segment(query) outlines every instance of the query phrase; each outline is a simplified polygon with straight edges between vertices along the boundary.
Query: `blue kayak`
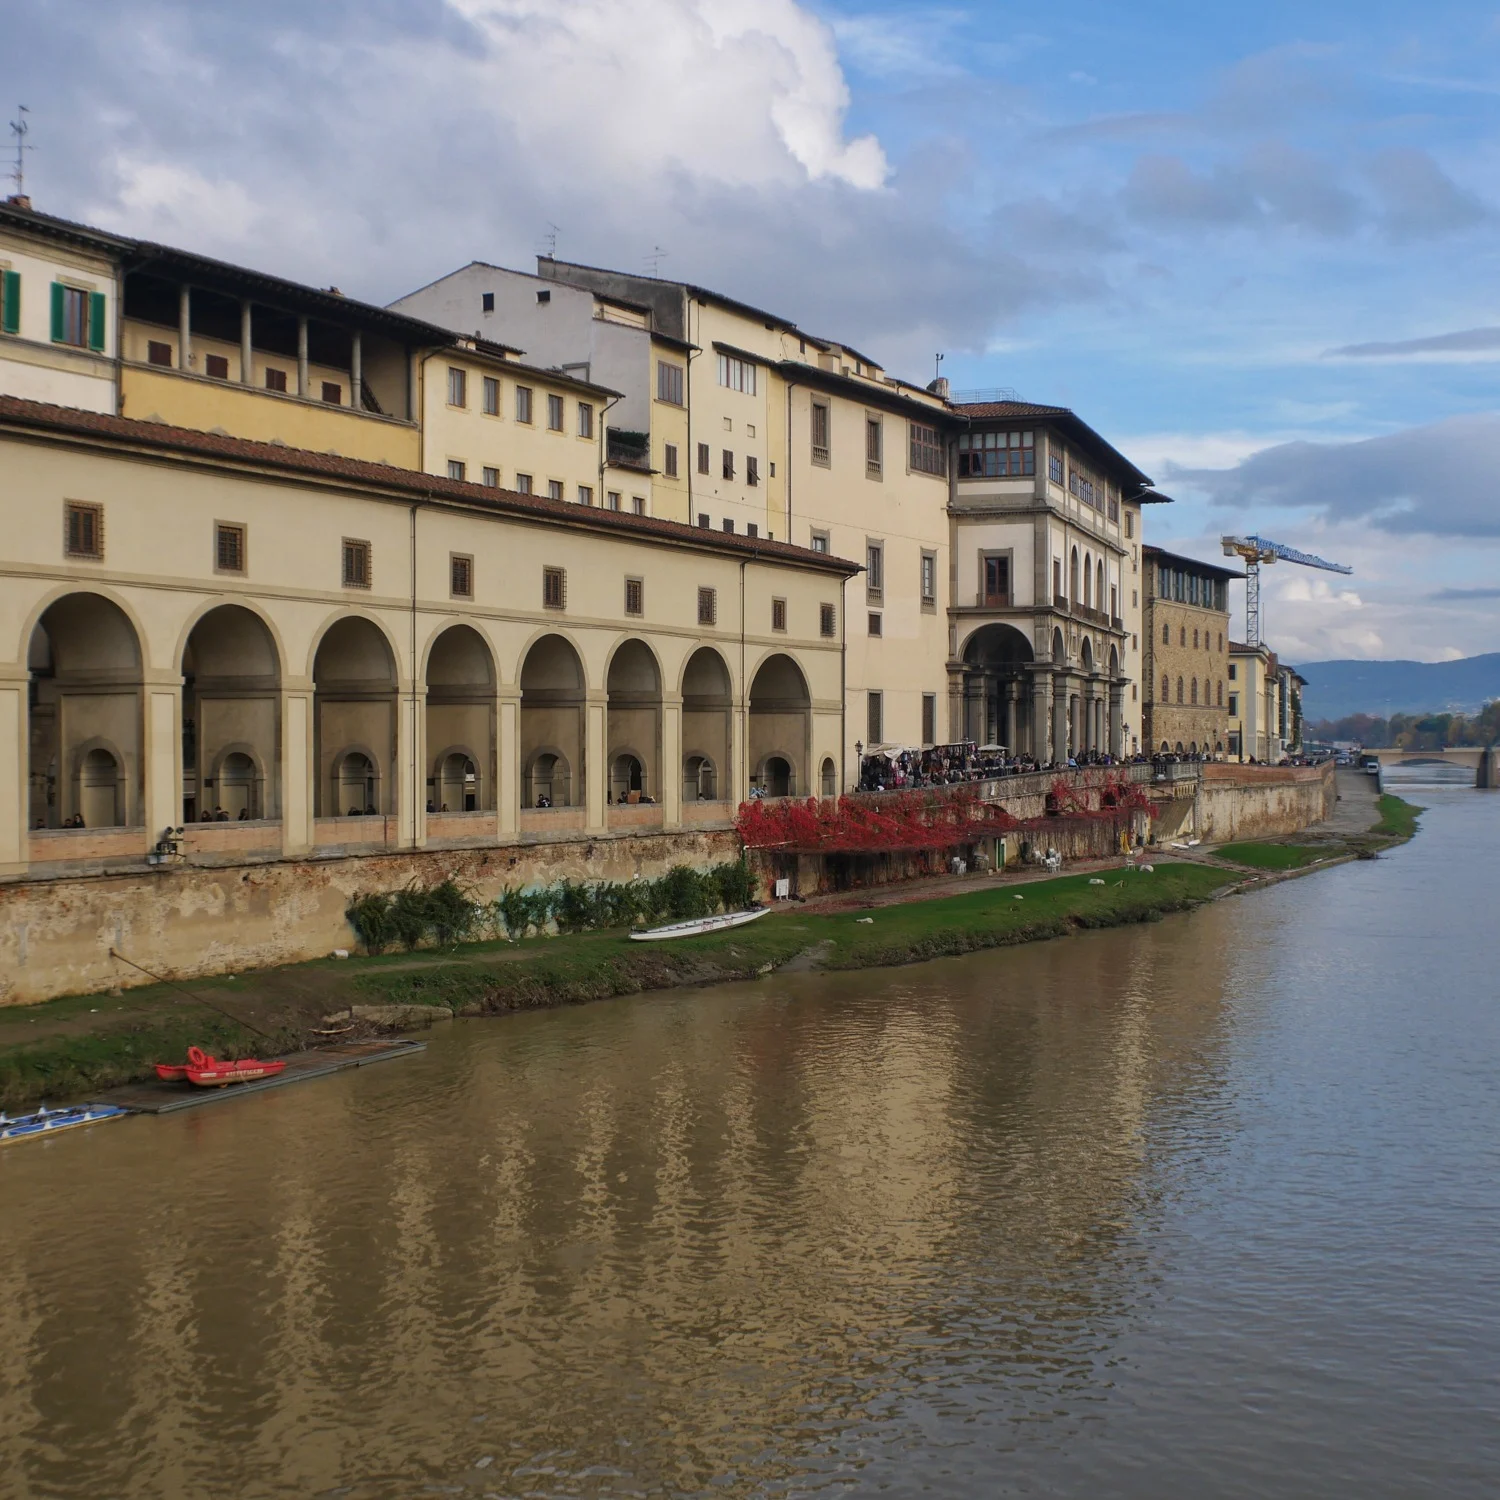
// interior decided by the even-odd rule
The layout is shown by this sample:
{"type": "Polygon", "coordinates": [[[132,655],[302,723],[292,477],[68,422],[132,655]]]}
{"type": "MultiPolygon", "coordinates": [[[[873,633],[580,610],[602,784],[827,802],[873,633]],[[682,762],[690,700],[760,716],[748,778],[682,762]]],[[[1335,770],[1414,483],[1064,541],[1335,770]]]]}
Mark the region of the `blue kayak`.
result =
{"type": "Polygon", "coordinates": [[[0,1144],[50,1135],[72,1128],[123,1117],[128,1111],[113,1105],[91,1104],[50,1110],[44,1106],[32,1113],[11,1117],[0,1111],[0,1144]]]}

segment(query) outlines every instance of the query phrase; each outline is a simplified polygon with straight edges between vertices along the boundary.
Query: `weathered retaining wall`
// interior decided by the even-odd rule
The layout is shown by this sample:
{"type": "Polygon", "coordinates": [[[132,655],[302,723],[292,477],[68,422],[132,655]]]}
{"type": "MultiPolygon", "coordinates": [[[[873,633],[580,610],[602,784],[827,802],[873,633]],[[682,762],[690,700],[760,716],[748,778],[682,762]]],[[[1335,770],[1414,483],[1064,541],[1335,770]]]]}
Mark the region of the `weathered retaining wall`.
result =
{"type": "Polygon", "coordinates": [[[452,877],[488,901],[508,886],[548,884],[565,875],[578,879],[622,881],[637,877],[655,878],[677,863],[701,869],[739,857],[739,841],[729,829],[665,835],[639,835],[476,849],[431,851],[207,868],[191,867],[0,886],[0,1004],[32,1003],[65,994],[94,992],[149,983],[147,977],[110,957],[111,947],[168,978],[179,979],[298,962],[355,944],[344,914],[353,895],[452,877]]]}
{"type": "Polygon", "coordinates": [[[1333,815],[1337,797],[1335,771],[1331,762],[1319,767],[1267,767],[1230,764],[1208,764],[1203,767],[1204,775],[1192,804],[1192,830],[1205,841],[1219,843],[1240,839],[1282,836],[1296,833],[1333,815]]]}

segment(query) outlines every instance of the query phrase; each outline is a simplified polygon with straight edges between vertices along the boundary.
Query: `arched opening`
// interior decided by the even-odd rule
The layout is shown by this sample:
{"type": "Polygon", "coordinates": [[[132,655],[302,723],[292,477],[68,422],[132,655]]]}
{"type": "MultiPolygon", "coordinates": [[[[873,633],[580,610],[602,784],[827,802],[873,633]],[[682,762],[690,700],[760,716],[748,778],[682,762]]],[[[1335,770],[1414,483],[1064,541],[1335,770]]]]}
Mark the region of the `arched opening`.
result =
{"type": "Polygon", "coordinates": [[[824,798],[831,798],[837,796],[837,772],[834,760],[830,757],[825,757],[822,763],[820,776],[821,794],[824,798]]]}
{"type": "Polygon", "coordinates": [[[1184,747],[1183,742],[1176,742],[1175,750],[1179,754],[1184,753],[1184,747]]]}
{"type": "Polygon", "coordinates": [[[1179,676],[1176,683],[1176,703],[1181,706],[1184,702],[1184,679],[1179,676]]]}
{"type": "Polygon", "coordinates": [[[319,773],[317,779],[317,816],[384,815],[394,811],[399,795],[389,769],[395,764],[397,679],[395,661],[385,636],[371,621],[353,615],[336,620],[322,636],[313,662],[315,751],[319,773]]]}
{"type": "Polygon", "coordinates": [[[731,761],[732,692],[730,675],[721,655],[712,647],[700,647],[689,657],[682,679],[682,729],[684,800],[721,800],[732,796],[726,777],[731,761]]]}
{"type": "Polygon", "coordinates": [[[1094,653],[1090,639],[1086,635],[1082,641],[1080,658],[1082,669],[1086,672],[1092,673],[1094,669],[1094,653]]]}
{"type": "Polygon", "coordinates": [[[1190,701],[1193,706],[1196,706],[1198,702],[1198,681],[1195,676],[1190,682],[1190,701]]]}
{"type": "Polygon", "coordinates": [[[1105,569],[1102,560],[1096,563],[1095,600],[1095,608],[1103,613],[1106,601],[1105,586],[1105,569]]]}
{"type": "Polygon", "coordinates": [[[802,670],[790,656],[779,653],[768,657],[757,670],[749,694],[749,760],[756,769],[752,781],[768,796],[797,796],[801,779],[797,767],[807,765],[810,751],[811,709],[810,696],[802,670]]]}
{"type": "Polygon", "coordinates": [[[426,745],[431,757],[426,796],[429,813],[493,811],[496,806],[497,754],[495,672],[492,654],[484,638],[472,627],[460,624],[447,627],[433,642],[427,661],[426,745]]]}
{"type": "MultiPolygon", "coordinates": [[[[1010,754],[1036,746],[1028,670],[1035,657],[1028,637],[1013,626],[998,623],[983,626],[967,639],[963,651],[964,738],[985,745],[1003,744],[1010,754]]],[[[1053,649],[1062,650],[1060,635],[1053,649]]]]}
{"type": "Polygon", "coordinates": [[[523,765],[527,768],[527,805],[534,807],[570,807],[583,800],[584,774],[584,713],[586,680],[581,660],[571,643],[559,635],[544,635],[528,651],[521,670],[520,740],[523,765]]]}
{"type": "Polygon", "coordinates": [[[660,755],[662,689],[660,673],[655,656],[642,640],[633,639],[622,642],[611,658],[606,678],[607,700],[606,748],[611,770],[611,796],[615,802],[655,800],[658,796],[660,755]]]}
{"type": "Polygon", "coordinates": [[[683,778],[683,803],[718,800],[719,795],[716,768],[712,760],[700,754],[690,754],[684,757],[683,778]]]}
{"type": "Polygon", "coordinates": [[[142,747],[143,715],[143,658],[134,628],[120,607],[95,593],[75,593],[56,600],[42,615],[27,646],[30,685],[29,820],[32,828],[144,825],[142,747]]]}
{"type": "Polygon", "coordinates": [[[1080,603],[1079,553],[1076,546],[1071,549],[1070,566],[1070,583],[1069,598],[1072,603],[1080,603]]]}
{"type": "Polygon", "coordinates": [[[183,651],[182,669],[183,820],[216,819],[221,810],[230,820],[279,818],[280,664],[274,641],[262,618],[240,605],[221,605],[207,612],[193,627],[183,651]]]}

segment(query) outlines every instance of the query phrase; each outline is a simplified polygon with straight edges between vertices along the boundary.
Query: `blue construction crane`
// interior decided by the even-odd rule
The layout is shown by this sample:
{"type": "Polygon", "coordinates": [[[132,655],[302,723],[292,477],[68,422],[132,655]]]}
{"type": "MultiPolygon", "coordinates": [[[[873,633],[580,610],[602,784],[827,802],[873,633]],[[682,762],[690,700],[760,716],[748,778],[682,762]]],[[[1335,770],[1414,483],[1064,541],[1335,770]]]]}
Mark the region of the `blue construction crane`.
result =
{"type": "Polygon", "coordinates": [[[1246,642],[1253,647],[1261,645],[1260,566],[1283,560],[1318,569],[1347,575],[1353,572],[1352,567],[1332,563],[1324,559],[1258,536],[1238,536],[1226,535],[1221,538],[1224,555],[1240,557],[1245,563],[1246,588],[1246,642]]]}

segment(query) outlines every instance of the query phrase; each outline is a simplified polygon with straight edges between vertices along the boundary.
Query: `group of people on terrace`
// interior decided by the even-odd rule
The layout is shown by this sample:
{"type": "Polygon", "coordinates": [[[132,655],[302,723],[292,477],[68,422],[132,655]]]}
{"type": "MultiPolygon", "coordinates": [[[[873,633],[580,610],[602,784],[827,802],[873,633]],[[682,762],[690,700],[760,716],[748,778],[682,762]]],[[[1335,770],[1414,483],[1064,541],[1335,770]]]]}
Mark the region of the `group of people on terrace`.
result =
{"type": "Polygon", "coordinates": [[[1029,754],[1009,755],[1003,747],[963,742],[955,744],[885,750],[861,755],[858,792],[886,792],[900,789],[947,786],[965,782],[990,780],[1031,773],[1150,763],[1154,774],[1163,774],[1166,764],[1200,763],[1216,758],[1207,751],[1176,752],[1116,757],[1101,751],[1081,751],[1045,765],[1029,754]]]}

